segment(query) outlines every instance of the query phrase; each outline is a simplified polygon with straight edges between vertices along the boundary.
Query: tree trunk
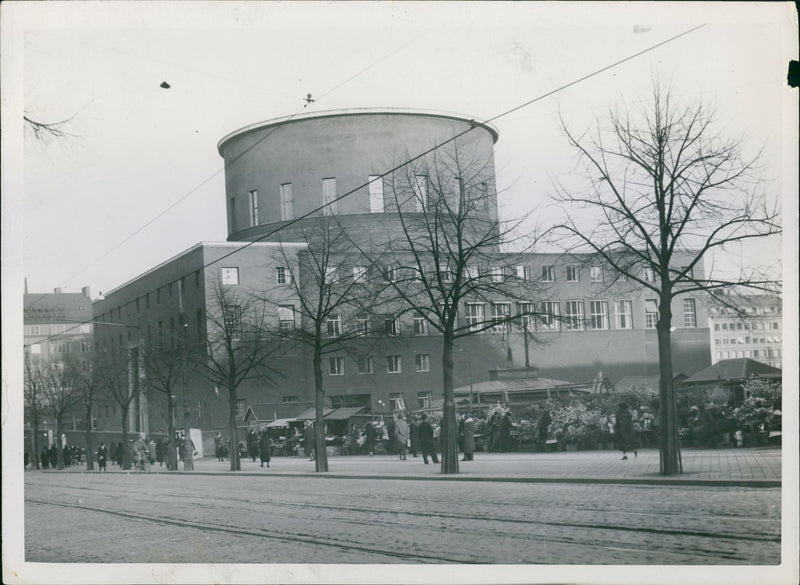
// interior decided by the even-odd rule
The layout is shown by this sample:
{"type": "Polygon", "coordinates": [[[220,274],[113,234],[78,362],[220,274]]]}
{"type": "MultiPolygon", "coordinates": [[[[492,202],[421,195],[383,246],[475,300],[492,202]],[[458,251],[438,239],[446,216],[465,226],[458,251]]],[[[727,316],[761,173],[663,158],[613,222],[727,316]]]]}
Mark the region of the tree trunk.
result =
{"type": "Polygon", "coordinates": [[[455,474],[459,473],[457,438],[456,412],[454,394],[453,367],[453,350],[454,340],[451,333],[445,332],[443,339],[443,352],[442,356],[443,370],[443,384],[444,396],[443,413],[441,421],[440,435],[442,455],[441,462],[441,474],[455,474]]]}
{"type": "Polygon", "coordinates": [[[56,442],[57,464],[57,469],[61,470],[64,468],[63,447],[61,439],[62,430],[62,426],[61,417],[56,417],[56,442]]]}
{"type": "Polygon", "coordinates": [[[85,431],[86,455],[86,467],[87,471],[94,471],[94,463],[92,439],[91,432],[92,434],[92,407],[90,402],[87,408],[85,431]]]}
{"type": "Polygon", "coordinates": [[[129,429],[128,428],[128,409],[123,409],[122,422],[122,440],[123,462],[123,470],[131,470],[131,459],[130,446],[128,440],[129,429]]]}
{"type": "Polygon", "coordinates": [[[241,471],[241,466],[239,451],[237,431],[236,408],[237,396],[236,389],[233,385],[229,383],[229,419],[231,451],[230,458],[230,467],[231,471],[241,471]]]}
{"type": "Polygon", "coordinates": [[[672,370],[671,333],[671,297],[661,299],[660,313],[657,328],[659,355],[661,429],[660,456],[660,474],[670,476],[682,473],[682,467],[678,440],[677,413],[673,371],[672,370]]]}
{"type": "Polygon", "coordinates": [[[315,385],[315,405],[316,409],[315,416],[315,468],[316,472],[328,472],[328,467],[324,422],[324,391],[322,370],[321,361],[322,363],[321,349],[318,342],[314,348],[313,362],[315,385]]]}
{"type": "MultiPolygon", "coordinates": [[[[184,405],[184,436],[183,455],[184,471],[194,471],[193,460],[193,450],[190,435],[190,415],[188,403],[188,389],[184,387],[183,407],[184,405]]],[[[177,461],[176,463],[176,470],[177,468],[177,461]]]]}
{"type": "Polygon", "coordinates": [[[33,422],[33,434],[32,438],[33,444],[33,448],[34,452],[31,461],[33,469],[40,469],[40,460],[39,437],[39,430],[38,419],[33,422]]]}
{"type": "Polygon", "coordinates": [[[175,406],[173,401],[173,397],[170,392],[168,395],[168,437],[165,445],[166,453],[166,462],[168,470],[177,470],[177,456],[175,440],[175,426],[174,422],[175,406]]]}

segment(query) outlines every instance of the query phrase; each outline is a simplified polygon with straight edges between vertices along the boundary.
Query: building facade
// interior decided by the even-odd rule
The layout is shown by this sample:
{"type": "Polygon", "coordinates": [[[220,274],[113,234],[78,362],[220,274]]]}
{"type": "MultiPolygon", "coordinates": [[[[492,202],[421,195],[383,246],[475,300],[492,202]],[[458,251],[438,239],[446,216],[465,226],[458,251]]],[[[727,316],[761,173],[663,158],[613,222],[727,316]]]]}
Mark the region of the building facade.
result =
{"type": "Polygon", "coordinates": [[[723,360],[741,358],[749,358],[777,368],[782,368],[782,311],[780,299],[769,295],[752,295],[736,301],[737,310],[719,305],[709,307],[708,326],[710,334],[710,344],[713,364],[723,360]]]}

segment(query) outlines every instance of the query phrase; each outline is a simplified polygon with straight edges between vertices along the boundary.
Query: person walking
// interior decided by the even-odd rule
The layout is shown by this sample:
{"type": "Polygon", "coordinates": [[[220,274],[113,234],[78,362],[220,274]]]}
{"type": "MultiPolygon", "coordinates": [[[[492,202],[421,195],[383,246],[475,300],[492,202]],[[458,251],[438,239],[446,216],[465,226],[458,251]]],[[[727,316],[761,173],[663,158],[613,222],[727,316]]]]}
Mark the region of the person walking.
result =
{"type": "Polygon", "coordinates": [[[374,425],[372,421],[366,423],[365,430],[365,447],[367,452],[370,456],[374,455],[374,449],[376,437],[377,433],[374,425]]]}
{"type": "Polygon", "coordinates": [[[267,429],[263,430],[258,440],[258,450],[261,463],[261,467],[263,467],[265,462],[268,469],[270,467],[271,455],[271,444],[267,429]]]}
{"type": "Polygon", "coordinates": [[[106,464],[108,452],[105,443],[101,443],[97,451],[98,471],[101,472],[106,472],[106,464]]]}
{"type": "Polygon", "coordinates": [[[400,460],[407,460],[406,454],[409,437],[409,426],[403,414],[399,412],[395,426],[395,436],[400,460]]]}
{"type": "Polygon", "coordinates": [[[315,460],[315,431],[313,421],[306,421],[304,425],[303,435],[304,443],[304,450],[305,456],[309,458],[309,462],[315,460]]]}
{"type": "Polygon", "coordinates": [[[248,454],[253,462],[255,462],[260,453],[260,438],[254,429],[251,429],[248,433],[246,442],[247,446],[247,450],[248,454]]]}
{"type": "Polygon", "coordinates": [[[433,463],[439,463],[436,451],[434,439],[434,431],[432,426],[428,421],[427,415],[424,412],[421,416],[421,421],[418,428],[420,449],[423,458],[424,464],[428,464],[428,457],[429,455],[433,463]]]}
{"type": "Polygon", "coordinates": [[[41,452],[40,457],[42,469],[48,469],[50,461],[50,453],[49,448],[45,446],[41,452]]]}
{"type": "Polygon", "coordinates": [[[115,455],[115,460],[119,467],[122,468],[124,461],[124,446],[121,440],[117,445],[115,455]]]}
{"type": "Polygon", "coordinates": [[[165,451],[165,447],[164,443],[160,437],[156,442],[156,460],[159,464],[159,466],[163,466],[165,451]]]}
{"type": "Polygon", "coordinates": [[[475,442],[474,438],[475,430],[475,422],[471,415],[464,420],[463,427],[463,457],[462,461],[473,461],[473,456],[475,448],[475,442]]]}
{"type": "Polygon", "coordinates": [[[627,451],[633,451],[635,458],[638,454],[634,444],[635,438],[635,432],[633,424],[632,416],[627,404],[623,402],[619,404],[616,414],[616,427],[615,429],[619,448],[622,452],[622,460],[628,460],[627,451]]]}
{"type": "Polygon", "coordinates": [[[500,421],[499,428],[499,434],[498,438],[499,444],[499,450],[504,453],[511,451],[512,444],[511,441],[511,427],[512,427],[510,411],[506,411],[500,421]]]}
{"type": "Polygon", "coordinates": [[[410,450],[413,457],[416,458],[419,450],[419,421],[416,416],[410,416],[409,421],[410,450]]]}

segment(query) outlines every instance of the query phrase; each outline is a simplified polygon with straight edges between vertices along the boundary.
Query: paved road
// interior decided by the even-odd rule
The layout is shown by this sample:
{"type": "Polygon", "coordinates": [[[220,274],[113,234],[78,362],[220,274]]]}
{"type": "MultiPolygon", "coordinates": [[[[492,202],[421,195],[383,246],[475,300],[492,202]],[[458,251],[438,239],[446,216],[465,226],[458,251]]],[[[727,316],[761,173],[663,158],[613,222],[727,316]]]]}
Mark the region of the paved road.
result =
{"type": "Polygon", "coordinates": [[[407,479],[385,480],[360,478],[162,474],[79,474],[25,473],[26,560],[35,562],[352,563],[657,564],[777,564],[780,560],[780,488],[636,485],[530,484],[499,482],[436,482],[407,479]]]}

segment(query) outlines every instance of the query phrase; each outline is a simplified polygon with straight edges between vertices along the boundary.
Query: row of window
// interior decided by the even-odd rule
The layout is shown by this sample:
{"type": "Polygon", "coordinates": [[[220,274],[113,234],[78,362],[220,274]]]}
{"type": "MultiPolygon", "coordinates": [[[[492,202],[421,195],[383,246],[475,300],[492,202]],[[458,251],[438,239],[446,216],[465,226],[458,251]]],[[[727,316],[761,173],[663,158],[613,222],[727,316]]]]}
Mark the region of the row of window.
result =
{"type": "MultiPolygon", "coordinates": [[[[57,342],[51,342],[47,344],[51,353],[57,353],[66,354],[78,351],[81,353],[88,353],[91,349],[90,341],[81,341],[80,344],[62,341],[57,342]]],[[[31,355],[40,355],[42,351],[42,344],[36,343],[29,346],[31,355]]]]}
{"type": "MultiPolygon", "coordinates": [[[[131,316],[134,311],[138,313],[143,309],[151,309],[151,299],[154,299],[156,306],[160,304],[163,296],[172,299],[177,289],[177,295],[182,295],[186,294],[187,288],[187,277],[183,277],[178,280],[169,283],[156,289],[154,293],[148,292],[130,302],[125,304],[125,311],[127,316],[131,316]],[[162,290],[166,291],[162,296],[162,290]]],[[[116,310],[116,317],[118,321],[122,319],[122,305],[114,309],[112,309],[98,317],[99,322],[114,322],[114,313],[116,310]]],[[[196,270],[193,275],[194,285],[194,289],[200,289],[202,283],[201,270],[196,270]]],[[[226,270],[235,270],[237,285],[238,283],[238,268],[226,270]]]]}
{"type": "MultiPolygon", "coordinates": [[[[344,357],[336,356],[328,358],[328,374],[331,376],[345,376],[345,365],[346,361],[344,357]]],[[[385,356],[386,370],[388,374],[398,374],[403,372],[403,362],[402,355],[396,354],[385,356]]],[[[357,372],[360,374],[373,374],[375,363],[373,356],[366,355],[358,357],[356,361],[357,372]]],[[[415,354],[415,372],[420,373],[425,373],[430,372],[431,357],[430,354],[415,354]]]]}
{"type": "Polygon", "coordinates": [[[755,349],[753,350],[716,351],[716,359],[747,358],[777,358],[781,356],[781,349],[771,349],[761,350],[755,349]]]}
{"type": "Polygon", "coordinates": [[[770,329],[775,330],[779,329],[779,322],[772,322],[768,323],[761,321],[757,321],[752,323],[744,323],[740,322],[734,323],[714,323],[714,331],[727,330],[763,330],[770,329]]]}
{"type": "Polygon", "coordinates": [[[91,325],[87,323],[83,324],[79,324],[57,324],[48,326],[44,325],[32,325],[28,326],[28,334],[32,336],[48,334],[59,334],[63,333],[80,334],[87,334],[92,332],[91,325]]]}
{"type": "Polygon", "coordinates": [[[747,337],[729,338],[717,338],[715,341],[715,345],[726,345],[749,344],[762,344],[781,343],[781,337],[755,337],[745,336],[747,337]]]}

